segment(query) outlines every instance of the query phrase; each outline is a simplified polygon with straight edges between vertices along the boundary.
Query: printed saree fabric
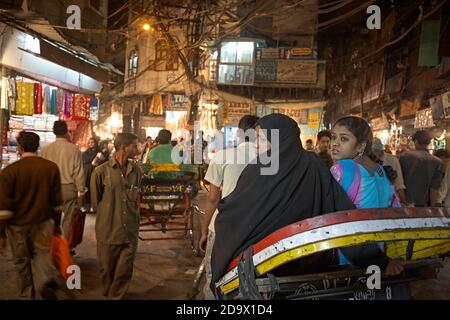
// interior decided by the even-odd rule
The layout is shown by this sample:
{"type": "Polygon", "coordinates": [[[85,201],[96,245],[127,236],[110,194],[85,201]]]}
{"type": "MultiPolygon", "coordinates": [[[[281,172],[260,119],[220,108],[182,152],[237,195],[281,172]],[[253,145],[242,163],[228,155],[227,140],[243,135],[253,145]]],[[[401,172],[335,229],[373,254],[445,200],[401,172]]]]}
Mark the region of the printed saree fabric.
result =
{"type": "Polygon", "coordinates": [[[64,93],[63,110],[63,114],[65,119],[69,119],[71,117],[72,107],[73,109],[74,95],[71,93],[66,93],[68,92],[64,93]]]}
{"type": "Polygon", "coordinates": [[[37,114],[42,114],[42,84],[40,83],[34,83],[34,113],[37,114]]]}
{"type": "Polygon", "coordinates": [[[50,88],[49,86],[45,86],[44,90],[43,88],[42,103],[42,109],[43,113],[48,114],[52,113],[51,112],[51,93],[50,88]]]}
{"type": "Polygon", "coordinates": [[[50,112],[51,114],[56,115],[57,115],[57,89],[52,89],[51,92],[50,112]]]}
{"type": "Polygon", "coordinates": [[[56,107],[56,114],[58,115],[62,113],[63,112],[64,98],[64,91],[61,89],[57,89],[56,95],[56,99],[55,103],[56,107]]]}
{"type": "Polygon", "coordinates": [[[17,93],[16,110],[16,115],[33,115],[34,111],[34,83],[28,82],[19,82],[19,80],[16,84],[17,93]]]}
{"type": "Polygon", "coordinates": [[[81,120],[87,119],[89,118],[90,106],[90,97],[88,96],[76,94],[74,100],[72,114],[72,119],[81,120]]]}
{"type": "Polygon", "coordinates": [[[163,109],[163,105],[162,96],[159,94],[154,94],[152,98],[151,105],[150,103],[149,113],[157,115],[163,115],[164,111],[163,109]]]}

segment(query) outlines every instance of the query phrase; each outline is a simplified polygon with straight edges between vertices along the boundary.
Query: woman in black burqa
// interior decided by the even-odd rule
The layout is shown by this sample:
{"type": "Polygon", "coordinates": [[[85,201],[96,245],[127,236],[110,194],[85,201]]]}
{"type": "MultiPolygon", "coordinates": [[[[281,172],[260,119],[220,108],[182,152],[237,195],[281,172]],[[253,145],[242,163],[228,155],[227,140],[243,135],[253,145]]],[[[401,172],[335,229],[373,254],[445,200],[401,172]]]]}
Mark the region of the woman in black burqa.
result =
{"type": "Polygon", "coordinates": [[[257,128],[259,139],[266,138],[272,145],[271,149],[275,151],[274,144],[279,143],[279,170],[273,175],[261,175],[261,169],[270,166],[261,163],[265,156],[276,157],[270,149],[258,157],[257,163],[248,165],[239,178],[236,188],[230,195],[220,201],[219,212],[215,221],[216,237],[212,253],[212,283],[217,282],[224,274],[231,260],[249,247],[280,228],[301,220],[328,213],[356,208],[348,196],[334,179],[329,170],[316,155],[303,149],[300,139],[300,131],[296,122],[289,117],[279,114],[273,114],[264,117],[259,120],[257,128]],[[275,137],[270,130],[279,130],[279,141],[275,141],[275,137]],[[261,129],[268,130],[265,137],[261,129]]]}

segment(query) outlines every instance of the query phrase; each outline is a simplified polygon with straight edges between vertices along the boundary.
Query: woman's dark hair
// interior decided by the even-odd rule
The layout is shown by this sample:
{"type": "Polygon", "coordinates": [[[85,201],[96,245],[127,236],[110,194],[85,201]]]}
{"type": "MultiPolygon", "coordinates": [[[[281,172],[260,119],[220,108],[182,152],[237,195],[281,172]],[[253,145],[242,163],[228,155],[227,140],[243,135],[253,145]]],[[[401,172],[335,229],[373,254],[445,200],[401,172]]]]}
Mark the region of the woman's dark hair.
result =
{"type": "Polygon", "coordinates": [[[157,141],[161,144],[168,144],[170,143],[172,138],[172,134],[169,130],[165,129],[161,129],[159,132],[157,137],[156,138],[157,141]]]}
{"type": "Polygon", "coordinates": [[[340,119],[335,123],[333,127],[337,125],[343,126],[347,128],[356,138],[358,144],[366,143],[366,147],[363,153],[369,156],[372,154],[372,148],[373,136],[372,131],[367,121],[360,117],[354,116],[348,116],[340,119]]]}
{"type": "Polygon", "coordinates": [[[53,127],[53,133],[57,136],[62,136],[67,134],[68,132],[68,127],[66,122],[62,120],[57,120],[59,121],[55,121],[53,127]]]}
{"type": "MultiPolygon", "coordinates": [[[[335,123],[333,127],[337,125],[343,126],[347,128],[356,138],[358,144],[366,143],[364,154],[368,156],[371,160],[378,164],[382,165],[382,161],[375,156],[372,151],[373,135],[372,130],[369,125],[367,121],[360,117],[354,116],[348,116],[340,119],[335,123]]],[[[392,167],[388,166],[383,166],[385,172],[387,177],[393,184],[397,177],[396,171],[392,167]]]]}
{"type": "Polygon", "coordinates": [[[31,132],[21,131],[18,136],[17,139],[17,143],[23,148],[24,152],[30,152],[34,153],[38,151],[40,138],[36,133],[31,132]]]}

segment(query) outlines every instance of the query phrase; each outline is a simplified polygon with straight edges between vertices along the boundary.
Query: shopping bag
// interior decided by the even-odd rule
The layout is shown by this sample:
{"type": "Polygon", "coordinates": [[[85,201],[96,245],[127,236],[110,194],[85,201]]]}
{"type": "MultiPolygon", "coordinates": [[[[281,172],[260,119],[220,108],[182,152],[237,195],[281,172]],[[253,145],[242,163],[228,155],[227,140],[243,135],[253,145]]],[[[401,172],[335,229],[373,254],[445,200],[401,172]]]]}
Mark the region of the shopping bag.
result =
{"type": "Polygon", "coordinates": [[[62,235],[58,234],[59,235],[53,235],[52,239],[51,248],[51,254],[54,265],[59,272],[63,278],[67,279],[69,275],[67,272],[68,267],[73,264],[68,242],[62,235]]]}
{"type": "Polygon", "coordinates": [[[82,242],[85,222],[85,219],[86,213],[77,208],[77,209],[74,210],[71,221],[70,226],[68,231],[67,240],[69,244],[70,249],[72,249],[82,242]]]}

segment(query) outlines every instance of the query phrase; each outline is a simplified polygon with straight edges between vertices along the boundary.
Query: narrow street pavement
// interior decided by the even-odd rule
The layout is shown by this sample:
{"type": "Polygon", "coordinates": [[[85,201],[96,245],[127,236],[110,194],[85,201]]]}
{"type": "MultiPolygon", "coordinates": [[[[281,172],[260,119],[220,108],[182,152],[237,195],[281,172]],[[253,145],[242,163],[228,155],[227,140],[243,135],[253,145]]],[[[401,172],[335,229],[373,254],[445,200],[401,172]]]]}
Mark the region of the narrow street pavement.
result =
{"type": "MultiPolygon", "coordinates": [[[[171,300],[202,299],[201,291],[192,297],[192,288],[194,279],[202,258],[193,256],[190,241],[187,237],[185,240],[147,241],[140,241],[135,261],[133,277],[126,299],[141,300],[167,299],[171,300]]],[[[89,300],[104,299],[101,294],[99,275],[96,257],[95,224],[95,215],[87,215],[83,244],[78,247],[74,262],[80,266],[82,274],[82,289],[69,292],[59,292],[58,297],[62,299],[84,299],[89,300]]],[[[450,258],[447,258],[441,271],[436,279],[417,282],[411,285],[412,292],[414,299],[450,299],[450,258]]],[[[16,299],[16,287],[14,266],[9,252],[7,257],[0,256],[0,299],[16,299]]],[[[202,209],[207,195],[202,192],[197,197],[196,202],[202,209]]],[[[170,234],[155,233],[155,236],[176,236],[176,233],[170,234]]],[[[203,287],[203,278],[199,288],[203,287]]]]}

